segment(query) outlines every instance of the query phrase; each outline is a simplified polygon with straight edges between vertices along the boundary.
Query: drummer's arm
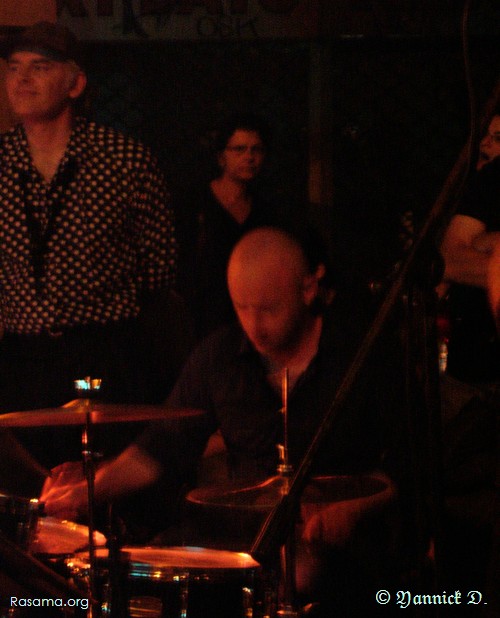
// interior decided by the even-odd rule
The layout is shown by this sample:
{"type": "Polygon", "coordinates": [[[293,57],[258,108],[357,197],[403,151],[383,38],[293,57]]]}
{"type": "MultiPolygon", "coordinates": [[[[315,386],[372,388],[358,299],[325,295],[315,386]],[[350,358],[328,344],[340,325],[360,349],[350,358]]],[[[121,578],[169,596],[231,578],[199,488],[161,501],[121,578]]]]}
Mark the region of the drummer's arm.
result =
{"type": "Polygon", "coordinates": [[[383,482],[385,486],[383,490],[375,494],[369,496],[334,502],[328,504],[308,505],[302,505],[302,517],[304,521],[304,527],[302,536],[305,541],[314,545],[319,544],[342,547],[348,542],[359,522],[381,511],[394,501],[397,493],[396,484],[385,472],[377,471],[371,473],[371,476],[383,482]]]}
{"type": "Polygon", "coordinates": [[[500,242],[496,248],[490,262],[488,276],[488,290],[493,314],[497,323],[497,327],[500,333],[500,242]]]}
{"type": "MultiPolygon", "coordinates": [[[[161,465],[143,450],[136,445],[131,445],[115,459],[100,466],[96,473],[94,485],[96,504],[112,500],[153,484],[161,476],[161,465]]],[[[65,518],[74,518],[86,513],[87,505],[87,483],[82,477],[82,465],[78,462],[71,462],[53,469],[51,478],[47,480],[43,488],[40,498],[45,504],[45,512],[49,515],[65,518]]]]}
{"type": "Polygon", "coordinates": [[[100,501],[116,498],[151,485],[157,481],[161,474],[161,465],[137,445],[132,444],[115,459],[103,466],[97,471],[95,483],[96,489],[96,499],[100,501]]]}
{"type": "Polygon", "coordinates": [[[458,214],[453,217],[445,234],[441,247],[441,251],[445,264],[444,281],[482,287],[487,287],[487,272],[493,247],[499,242],[498,233],[492,232],[487,233],[484,223],[472,217],[458,214]]]}

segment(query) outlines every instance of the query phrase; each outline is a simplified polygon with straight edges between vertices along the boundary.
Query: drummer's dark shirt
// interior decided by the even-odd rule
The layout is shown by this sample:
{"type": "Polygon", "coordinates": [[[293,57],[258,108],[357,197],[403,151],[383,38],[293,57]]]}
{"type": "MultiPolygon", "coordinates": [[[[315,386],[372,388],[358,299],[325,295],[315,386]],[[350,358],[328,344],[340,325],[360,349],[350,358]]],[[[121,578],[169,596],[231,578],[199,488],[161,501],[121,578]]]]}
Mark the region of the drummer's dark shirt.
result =
{"type": "MultiPolygon", "coordinates": [[[[217,331],[197,348],[187,363],[168,401],[168,405],[175,408],[195,408],[208,412],[203,421],[184,423],[160,422],[151,424],[138,441],[139,446],[169,469],[181,474],[197,462],[211,433],[219,427],[226,444],[230,468],[235,480],[254,480],[275,474],[278,460],[276,444],[283,443],[283,421],[281,396],[269,385],[262,360],[238,325],[234,324],[217,331]]],[[[391,369],[393,357],[386,348],[384,353],[366,366],[340,411],[312,469],[317,473],[356,473],[383,467],[387,446],[394,443],[393,436],[402,441],[402,434],[398,428],[400,415],[394,413],[397,385],[404,383],[391,369]]],[[[349,360],[357,347],[348,327],[338,324],[334,312],[330,311],[324,316],[322,333],[317,354],[295,385],[288,398],[289,450],[291,464],[298,465],[332,402],[349,360]]]]}

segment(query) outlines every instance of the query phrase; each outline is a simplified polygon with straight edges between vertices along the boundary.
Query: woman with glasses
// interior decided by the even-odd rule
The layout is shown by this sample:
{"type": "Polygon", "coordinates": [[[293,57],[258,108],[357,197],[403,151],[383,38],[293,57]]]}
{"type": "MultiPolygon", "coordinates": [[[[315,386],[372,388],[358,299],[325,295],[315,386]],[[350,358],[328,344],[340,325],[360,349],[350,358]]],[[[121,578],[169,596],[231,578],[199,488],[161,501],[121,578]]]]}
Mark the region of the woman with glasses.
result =
{"type": "Polygon", "coordinates": [[[181,200],[179,217],[181,228],[180,236],[184,238],[179,264],[179,288],[191,308],[196,334],[200,339],[218,326],[234,319],[234,314],[226,284],[226,265],[232,249],[236,243],[248,230],[264,225],[279,224],[273,200],[266,201],[257,188],[257,180],[261,172],[269,146],[269,130],[263,120],[253,115],[239,115],[227,119],[217,133],[215,143],[215,160],[217,171],[209,183],[187,199],[181,200]]]}

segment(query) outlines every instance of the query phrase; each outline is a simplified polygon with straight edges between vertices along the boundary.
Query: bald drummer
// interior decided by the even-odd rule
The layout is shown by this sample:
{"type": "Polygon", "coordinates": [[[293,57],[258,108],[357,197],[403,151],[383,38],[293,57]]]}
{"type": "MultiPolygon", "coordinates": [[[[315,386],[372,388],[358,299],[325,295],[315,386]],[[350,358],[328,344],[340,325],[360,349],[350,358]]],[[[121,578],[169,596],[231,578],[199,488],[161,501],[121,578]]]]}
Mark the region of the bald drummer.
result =
{"type": "MultiPolygon", "coordinates": [[[[151,424],[137,441],[112,462],[101,467],[97,473],[95,487],[98,500],[114,498],[160,481],[165,475],[180,478],[192,476],[211,436],[217,431],[222,437],[227,454],[230,479],[250,485],[276,474],[278,455],[276,445],[284,441],[282,416],[283,376],[288,369],[288,441],[290,462],[297,467],[332,400],[353,351],[349,327],[356,321],[353,315],[340,326],[340,310],[336,309],[336,300],[325,304],[321,286],[326,265],[313,260],[307,246],[296,237],[276,228],[260,228],[246,234],[235,247],[229,261],[227,276],[229,291],[239,322],[223,328],[206,339],[190,357],[167,403],[173,407],[203,409],[208,413],[196,426],[158,422],[151,424]]],[[[314,472],[320,474],[354,474],[377,471],[392,486],[389,476],[383,472],[382,455],[387,459],[384,428],[395,426],[394,418],[388,418],[391,390],[377,375],[367,397],[363,396],[361,387],[321,448],[314,472]]],[[[335,506],[315,514],[305,527],[304,535],[308,542],[344,546],[365,512],[377,511],[389,499],[390,492],[338,512],[335,506]]],[[[73,518],[85,510],[86,488],[82,482],[72,483],[64,466],[56,470],[41,497],[50,515],[73,518]]]]}

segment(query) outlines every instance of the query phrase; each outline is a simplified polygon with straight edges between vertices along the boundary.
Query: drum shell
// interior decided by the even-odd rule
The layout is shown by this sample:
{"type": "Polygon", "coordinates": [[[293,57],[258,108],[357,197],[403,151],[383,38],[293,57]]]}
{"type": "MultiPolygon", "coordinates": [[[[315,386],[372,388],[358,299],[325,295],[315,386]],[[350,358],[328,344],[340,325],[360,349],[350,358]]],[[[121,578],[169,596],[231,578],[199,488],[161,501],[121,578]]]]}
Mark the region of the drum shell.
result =
{"type": "MultiPolygon", "coordinates": [[[[125,594],[130,618],[141,618],[145,616],[156,618],[268,618],[275,615],[275,586],[272,576],[264,576],[259,566],[247,555],[221,550],[186,547],[166,548],[124,548],[121,559],[121,587],[125,594]]],[[[114,612],[110,606],[109,567],[105,551],[98,549],[96,553],[97,572],[96,577],[98,592],[104,612],[114,612]]],[[[89,575],[88,553],[77,555],[66,561],[68,572],[77,587],[84,590],[88,587],[89,575]]]]}
{"type": "Polygon", "coordinates": [[[32,499],[4,494],[0,494],[0,529],[4,535],[17,544],[25,551],[29,551],[37,531],[38,521],[43,512],[43,504],[36,499],[32,499]]]}

